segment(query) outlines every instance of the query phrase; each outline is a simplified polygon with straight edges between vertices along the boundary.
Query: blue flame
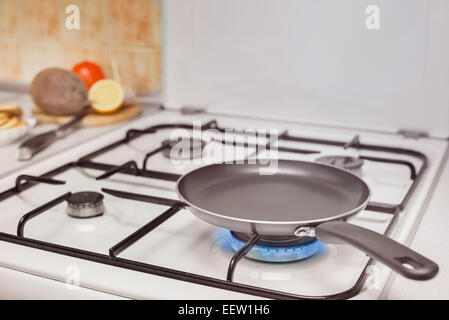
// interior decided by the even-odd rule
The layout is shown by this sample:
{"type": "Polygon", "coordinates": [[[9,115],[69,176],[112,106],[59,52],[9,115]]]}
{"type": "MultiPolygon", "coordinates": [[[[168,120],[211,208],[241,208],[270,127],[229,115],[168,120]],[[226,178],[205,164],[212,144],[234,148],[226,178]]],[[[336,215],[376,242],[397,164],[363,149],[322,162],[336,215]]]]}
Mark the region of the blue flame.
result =
{"type": "MultiPolygon", "coordinates": [[[[247,257],[256,260],[271,262],[291,262],[305,259],[322,252],[326,249],[326,245],[317,240],[316,241],[302,245],[291,247],[271,247],[263,245],[255,245],[246,256],[247,257]]],[[[239,251],[245,244],[245,242],[238,239],[232,235],[230,231],[222,229],[218,232],[217,237],[218,242],[226,249],[233,251],[239,251]]]]}

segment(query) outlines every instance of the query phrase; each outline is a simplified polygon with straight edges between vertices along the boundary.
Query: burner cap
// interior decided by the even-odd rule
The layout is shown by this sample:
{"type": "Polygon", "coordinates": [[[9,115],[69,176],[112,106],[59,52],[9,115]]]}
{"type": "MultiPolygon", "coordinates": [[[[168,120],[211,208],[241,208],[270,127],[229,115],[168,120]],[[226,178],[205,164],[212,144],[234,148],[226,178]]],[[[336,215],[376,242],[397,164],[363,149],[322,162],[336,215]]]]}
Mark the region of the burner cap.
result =
{"type": "Polygon", "coordinates": [[[104,207],[103,202],[104,196],[100,193],[87,191],[85,192],[78,192],[71,195],[67,201],[68,202],[67,213],[70,216],[80,218],[89,218],[97,216],[102,215],[104,211],[104,207]]]}
{"type": "Polygon", "coordinates": [[[167,139],[162,142],[162,145],[166,147],[163,151],[164,157],[174,160],[189,160],[201,157],[203,148],[207,144],[200,139],[189,137],[179,137],[178,139],[174,140],[167,139]],[[176,151],[174,149],[176,145],[176,151]]]}
{"type": "Polygon", "coordinates": [[[344,169],[351,170],[356,170],[361,168],[364,163],[365,162],[361,159],[357,157],[347,156],[324,156],[316,159],[317,162],[320,163],[328,164],[336,166],[344,169]]]}

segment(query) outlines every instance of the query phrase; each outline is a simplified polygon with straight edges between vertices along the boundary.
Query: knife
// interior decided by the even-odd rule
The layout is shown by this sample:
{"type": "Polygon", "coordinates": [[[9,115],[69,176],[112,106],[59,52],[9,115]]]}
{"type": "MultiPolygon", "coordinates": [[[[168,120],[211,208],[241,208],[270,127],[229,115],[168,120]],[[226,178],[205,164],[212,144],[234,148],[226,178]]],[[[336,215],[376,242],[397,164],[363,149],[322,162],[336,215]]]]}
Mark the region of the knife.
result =
{"type": "Polygon", "coordinates": [[[58,127],[57,129],[33,136],[22,143],[19,147],[17,154],[17,159],[21,161],[29,160],[36,154],[40,152],[46,148],[50,145],[55,141],[64,137],[76,130],[78,128],[78,124],[81,122],[84,117],[90,113],[91,109],[90,107],[86,107],[71,120],[67,123],[58,127]]]}

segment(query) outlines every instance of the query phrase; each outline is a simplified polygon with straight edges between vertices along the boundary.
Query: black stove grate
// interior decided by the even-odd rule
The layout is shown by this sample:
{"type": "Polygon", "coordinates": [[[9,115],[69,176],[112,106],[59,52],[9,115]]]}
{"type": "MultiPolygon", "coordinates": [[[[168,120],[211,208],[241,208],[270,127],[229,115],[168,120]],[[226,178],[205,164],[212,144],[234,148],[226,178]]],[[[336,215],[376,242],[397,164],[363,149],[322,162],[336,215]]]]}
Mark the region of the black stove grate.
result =
{"type": "MultiPolygon", "coordinates": [[[[23,215],[17,227],[17,236],[0,232],[0,240],[16,244],[113,266],[198,284],[267,298],[280,299],[345,299],[350,298],[360,293],[369,275],[368,270],[374,259],[369,259],[361,274],[351,288],[336,294],[325,296],[306,296],[233,282],[233,277],[235,269],[238,263],[251,249],[261,236],[253,235],[240,250],[235,253],[229,263],[226,280],[219,279],[121,258],[117,256],[140,239],[179,212],[185,205],[180,201],[108,189],[101,189],[105,193],[127,199],[165,205],[168,209],[139,229],[109,249],[109,254],[102,254],[27,238],[24,235],[24,229],[27,222],[55,206],[67,200],[71,193],[66,193],[23,215]]],[[[147,153],[141,168],[133,161],[117,166],[92,161],[92,159],[115,148],[128,143],[141,135],[152,134],[161,130],[167,130],[179,128],[193,130],[193,126],[188,124],[163,124],[150,127],[144,130],[129,130],[124,138],[87,155],[75,162],[69,163],[44,174],[38,177],[22,175],[17,178],[16,185],[0,194],[0,202],[40,183],[56,184],[62,184],[65,182],[51,178],[74,167],[95,169],[105,172],[96,179],[104,179],[118,172],[124,174],[176,182],[180,175],[166,172],[147,170],[147,162],[150,157],[164,150],[160,147],[147,153]]],[[[411,162],[394,158],[382,158],[366,156],[359,156],[365,160],[406,165],[410,170],[412,183],[400,204],[396,205],[384,203],[370,202],[365,210],[391,214],[392,216],[384,234],[388,235],[403,208],[405,207],[427,167],[428,159],[424,154],[413,150],[383,146],[362,144],[357,136],[349,142],[308,138],[289,135],[286,131],[277,138],[280,140],[357,149],[361,151],[377,151],[416,158],[422,162],[419,172],[411,162]]],[[[320,151],[279,147],[278,151],[308,154],[316,153],[320,151]]],[[[210,121],[200,128],[204,130],[212,128],[224,133],[226,129],[219,127],[217,121],[210,121]]],[[[270,141],[267,145],[257,146],[257,152],[264,148],[270,148],[270,141]]]]}

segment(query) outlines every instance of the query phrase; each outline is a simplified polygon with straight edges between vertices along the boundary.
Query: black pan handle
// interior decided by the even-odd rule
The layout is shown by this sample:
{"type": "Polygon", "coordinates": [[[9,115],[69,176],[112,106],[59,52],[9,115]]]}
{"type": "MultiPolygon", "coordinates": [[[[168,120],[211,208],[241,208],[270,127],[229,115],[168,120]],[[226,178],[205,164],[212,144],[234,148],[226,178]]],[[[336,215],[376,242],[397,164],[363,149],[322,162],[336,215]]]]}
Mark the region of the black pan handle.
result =
{"type": "Polygon", "coordinates": [[[320,224],[315,229],[316,236],[321,242],[334,243],[347,243],[365,252],[373,258],[383,263],[405,277],[416,280],[427,280],[433,278],[437,274],[439,269],[437,264],[412,250],[389,238],[373,231],[342,221],[333,221],[320,224]]]}

